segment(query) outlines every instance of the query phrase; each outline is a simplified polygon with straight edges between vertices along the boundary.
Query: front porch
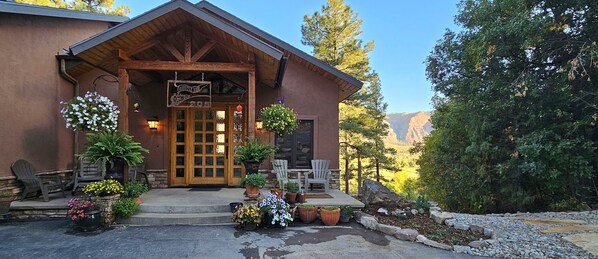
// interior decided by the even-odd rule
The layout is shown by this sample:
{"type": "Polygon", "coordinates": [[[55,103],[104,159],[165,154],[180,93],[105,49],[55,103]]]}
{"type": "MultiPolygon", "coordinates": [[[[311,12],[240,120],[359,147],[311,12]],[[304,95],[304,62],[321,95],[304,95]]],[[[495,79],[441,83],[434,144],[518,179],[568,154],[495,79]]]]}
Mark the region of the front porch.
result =
{"type": "MultiPolygon", "coordinates": [[[[243,194],[244,188],[181,188],[153,189],[142,195],[143,201],[139,213],[126,220],[118,221],[122,224],[137,225],[221,225],[232,224],[229,203],[236,202],[247,202],[243,194]]],[[[40,198],[22,201],[13,201],[11,205],[12,219],[37,219],[60,218],[66,217],[67,203],[71,196],[63,198],[60,193],[52,193],[49,202],[45,202],[40,198]]],[[[320,192],[309,192],[317,196],[308,197],[305,204],[313,205],[317,207],[346,205],[356,208],[363,208],[364,204],[352,197],[338,190],[334,189],[325,194],[320,192]]],[[[269,190],[262,189],[262,196],[268,195],[269,190]]]]}

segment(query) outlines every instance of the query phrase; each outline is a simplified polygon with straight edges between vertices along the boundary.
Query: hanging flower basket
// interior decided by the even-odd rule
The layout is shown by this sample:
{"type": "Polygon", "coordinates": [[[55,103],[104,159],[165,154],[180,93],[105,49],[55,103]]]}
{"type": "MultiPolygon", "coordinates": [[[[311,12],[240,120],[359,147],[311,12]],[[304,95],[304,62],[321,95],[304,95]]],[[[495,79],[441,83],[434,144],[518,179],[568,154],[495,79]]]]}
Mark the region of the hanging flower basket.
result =
{"type": "Polygon", "coordinates": [[[297,115],[292,109],[287,107],[282,104],[272,104],[271,106],[265,107],[261,110],[261,114],[263,121],[263,126],[267,131],[274,132],[280,136],[291,133],[295,131],[298,125],[297,120],[297,115]]]}
{"type": "Polygon", "coordinates": [[[88,92],[83,96],[78,96],[67,102],[61,102],[64,106],[61,111],[66,123],[67,128],[72,128],[73,130],[98,132],[104,130],[112,131],[116,130],[119,110],[118,112],[117,107],[110,99],[95,92],[88,92]]]}

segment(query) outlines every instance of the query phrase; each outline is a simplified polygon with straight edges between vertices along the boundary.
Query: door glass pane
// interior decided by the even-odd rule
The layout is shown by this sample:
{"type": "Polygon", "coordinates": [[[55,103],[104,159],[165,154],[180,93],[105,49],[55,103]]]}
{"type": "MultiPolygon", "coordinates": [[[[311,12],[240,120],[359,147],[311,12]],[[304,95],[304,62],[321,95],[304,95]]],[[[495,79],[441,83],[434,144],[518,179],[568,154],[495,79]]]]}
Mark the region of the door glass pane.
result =
{"type": "Polygon", "coordinates": [[[214,152],[214,146],[212,145],[206,145],[205,148],[205,153],[208,154],[213,154],[214,152]]]}
{"type": "Polygon", "coordinates": [[[200,143],[204,142],[203,141],[203,134],[195,134],[195,142],[200,143]]]}
{"type": "Polygon", "coordinates": [[[214,141],[214,135],[212,134],[206,134],[206,142],[209,143],[213,143],[214,141]]]}
{"type": "Polygon", "coordinates": [[[177,122],[176,125],[176,130],[179,131],[184,131],[185,129],[185,123],[183,122],[177,122]]]}
{"type": "Polygon", "coordinates": [[[195,122],[195,131],[202,131],[203,129],[202,124],[203,126],[202,122],[195,122]]]}
{"type": "Polygon", "coordinates": [[[225,146],[223,145],[217,145],[216,153],[219,154],[224,154],[225,152],[225,146]]]}
{"type": "Polygon", "coordinates": [[[225,143],[225,134],[217,134],[217,143],[225,143]]]}
{"type": "Polygon", "coordinates": [[[222,123],[220,122],[216,124],[216,131],[220,131],[221,132],[225,131],[225,123],[222,123]]]}
{"type": "Polygon", "coordinates": [[[219,166],[223,166],[225,161],[225,160],[223,156],[218,156],[217,158],[216,156],[217,165],[219,166]]]}
{"type": "Polygon", "coordinates": [[[216,114],[216,119],[219,120],[224,120],[226,117],[226,112],[224,111],[217,111],[216,114]]]}
{"type": "Polygon", "coordinates": [[[301,120],[298,127],[292,134],[280,136],[276,136],[275,142],[277,150],[275,157],[277,159],[284,159],[289,161],[289,168],[310,168],[313,157],[313,129],[314,125],[312,120],[301,120]]]}
{"type": "Polygon", "coordinates": [[[213,168],[205,168],[205,177],[213,177],[213,168]]]}
{"type": "Polygon", "coordinates": [[[185,142],[185,134],[183,133],[179,133],[177,134],[176,135],[176,141],[179,142],[185,142]]]}
{"type": "Polygon", "coordinates": [[[176,154],[184,154],[185,152],[185,146],[183,145],[176,145],[176,154]]]}
{"type": "Polygon", "coordinates": [[[194,177],[202,177],[202,168],[194,168],[194,177]]]}
{"type": "Polygon", "coordinates": [[[206,131],[213,131],[214,129],[214,123],[212,122],[206,122],[206,131]]]}
{"type": "Polygon", "coordinates": [[[205,114],[207,120],[213,120],[214,118],[214,112],[212,111],[206,111],[205,114]]]}
{"type": "Polygon", "coordinates": [[[200,145],[195,145],[194,148],[194,153],[197,154],[202,154],[202,146],[200,145]]]}
{"type": "Polygon", "coordinates": [[[200,156],[196,156],[194,159],[194,165],[199,166],[203,165],[202,164],[202,157],[200,156]]]}
{"type": "Polygon", "coordinates": [[[177,110],[179,111],[176,111],[176,119],[185,119],[185,111],[181,110],[177,110]]]}
{"type": "Polygon", "coordinates": [[[194,119],[195,118],[197,120],[198,120],[203,118],[202,114],[203,116],[203,112],[201,111],[195,111],[194,119]]]}
{"type": "Polygon", "coordinates": [[[176,168],[176,177],[184,177],[184,173],[185,169],[183,168],[176,168]]]}
{"type": "Polygon", "coordinates": [[[181,166],[185,164],[185,160],[183,156],[177,156],[176,159],[176,165],[181,165],[181,166]]]}
{"type": "Polygon", "coordinates": [[[217,168],[216,171],[216,177],[224,177],[224,168],[217,168]]]}
{"type": "Polygon", "coordinates": [[[242,174],[242,172],[241,168],[234,168],[233,172],[233,176],[236,178],[240,178],[242,174]]]}
{"type": "Polygon", "coordinates": [[[207,166],[210,166],[214,165],[214,158],[210,156],[211,157],[205,157],[205,161],[207,166]]]}

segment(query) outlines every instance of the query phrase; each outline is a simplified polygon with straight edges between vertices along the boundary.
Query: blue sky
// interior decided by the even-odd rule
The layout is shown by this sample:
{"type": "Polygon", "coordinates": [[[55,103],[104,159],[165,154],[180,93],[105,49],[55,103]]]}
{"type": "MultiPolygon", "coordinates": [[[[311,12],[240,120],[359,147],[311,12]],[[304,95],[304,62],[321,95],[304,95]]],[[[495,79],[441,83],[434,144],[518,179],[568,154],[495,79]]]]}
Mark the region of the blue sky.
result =
{"type": "MultiPolygon", "coordinates": [[[[375,40],[375,50],[370,54],[371,65],[380,75],[385,99],[389,105],[388,112],[432,111],[431,98],[433,94],[430,83],[426,79],[424,62],[437,40],[441,38],[446,28],[455,29],[454,18],[459,0],[373,1],[345,0],[363,21],[362,28],[362,38],[365,42],[375,40]]],[[[302,45],[300,28],[305,14],[311,14],[321,9],[327,0],[309,1],[287,0],[209,0],[215,5],[289,43],[309,53],[311,49],[302,45]]],[[[116,4],[130,5],[132,18],[167,1],[163,0],[116,0],[116,4]]]]}

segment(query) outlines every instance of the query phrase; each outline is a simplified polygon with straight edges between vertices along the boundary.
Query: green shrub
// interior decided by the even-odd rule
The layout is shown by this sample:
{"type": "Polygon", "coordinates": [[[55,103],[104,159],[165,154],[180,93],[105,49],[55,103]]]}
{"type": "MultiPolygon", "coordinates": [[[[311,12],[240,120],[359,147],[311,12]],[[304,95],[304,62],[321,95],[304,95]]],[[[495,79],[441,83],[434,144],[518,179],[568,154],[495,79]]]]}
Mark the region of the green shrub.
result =
{"type": "Polygon", "coordinates": [[[297,183],[295,182],[288,182],[287,184],[287,188],[288,192],[290,192],[295,193],[299,191],[299,187],[297,183]]]}
{"type": "Polygon", "coordinates": [[[588,210],[588,206],[584,203],[575,198],[571,197],[572,198],[562,200],[558,202],[551,204],[549,207],[551,211],[581,211],[588,210]]]}
{"type": "Polygon", "coordinates": [[[125,184],[124,189],[124,194],[126,198],[136,198],[140,196],[145,192],[147,192],[149,189],[147,185],[139,181],[130,181],[125,184]]]}
{"type": "Polygon", "coordinates": [[[129,198],[125,198],[113,204],[112,208],[116,216],[123,218],[127,218],[135,214],[139,211],[139,207],[140,207],[134,199],[129,198]]]}
{"type": "Polygon", "coordinates": [[[272,157],[276,151],[275,147],[269,144],[262,144],[255,140],[249,140],[241,146],[236,147],[235,152],[237,155],[237,161],[252,161],[261,162],[266,159],[272,157]]]}
{"type": "Polygon", "coordinates": [[[341,215],[344,217],[347,217],[352,218],[354,214],[354,210],[351,206],[343,205],[344,206],[340,206],[341,211],[341,215]]]}
{"type": "Polygon", "coordinates": [[[0,194],[0,198],[9,198],[13,196],[14,195],[10,192],[1,192],[0,194]]]}
{"type": "Polygon", "coordinates": [[[266,182],[266,176],[259,174],[249,174],[251,175],[246,175],[245,177],[241,179],[241,186],[244,187],[247,185],[254,186],[259,187],[257,188],[262,188],[265,186],[266,182]]]}
{"type": "Polygon", "coordinates": [[[431,206],[429,202],[425,197],[420,195],[417,199],[415,204],[414,204],[413,208],[418,210],[421,209],[426,210],[424,211],[429,211],[429,210],[431,206]]]}
{"type": "Polygon", "coordinates": [[[328,207],[323,207],[320,209],[331,211],[338,209],[340,208],[337,206],[326,206],[328,207]]]}

